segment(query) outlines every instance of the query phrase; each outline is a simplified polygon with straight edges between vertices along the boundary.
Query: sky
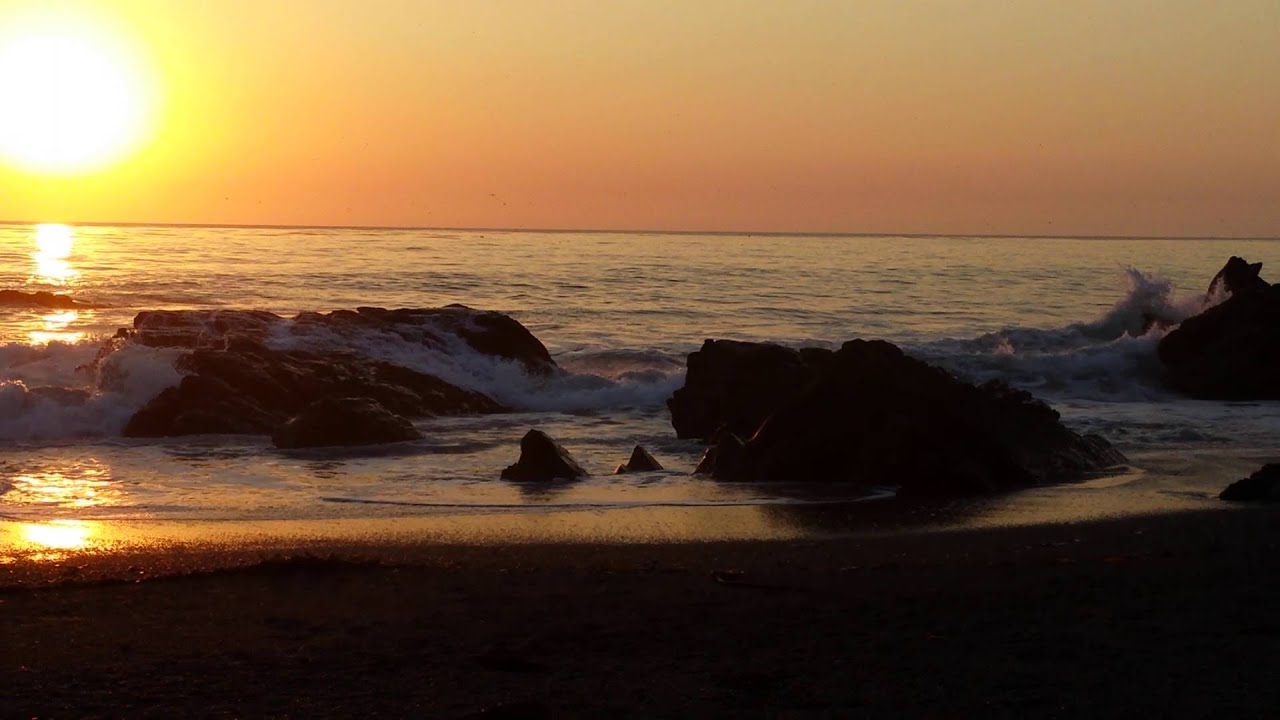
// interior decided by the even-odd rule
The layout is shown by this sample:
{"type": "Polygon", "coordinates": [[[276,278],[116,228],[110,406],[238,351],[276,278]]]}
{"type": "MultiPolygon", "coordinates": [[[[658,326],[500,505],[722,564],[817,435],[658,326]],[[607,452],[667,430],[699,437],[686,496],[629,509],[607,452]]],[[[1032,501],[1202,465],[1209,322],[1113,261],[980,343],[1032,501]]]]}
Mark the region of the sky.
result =
{"type": "MultiPolygon", "coordinates": [[[[0,23],[35,6],[96,27],[131,50],[154,92],[149,128],[135,151],[107,167],[58,177],[0,164],[0,218],[15,220],[189,223],[1054,235],[1280,236],[1280,3],[1270,0],[883,1],[444,0],[0,0],[0,23]]],[[[0,96],[0,112],[22,112],[20,101],[0,96]]]]}

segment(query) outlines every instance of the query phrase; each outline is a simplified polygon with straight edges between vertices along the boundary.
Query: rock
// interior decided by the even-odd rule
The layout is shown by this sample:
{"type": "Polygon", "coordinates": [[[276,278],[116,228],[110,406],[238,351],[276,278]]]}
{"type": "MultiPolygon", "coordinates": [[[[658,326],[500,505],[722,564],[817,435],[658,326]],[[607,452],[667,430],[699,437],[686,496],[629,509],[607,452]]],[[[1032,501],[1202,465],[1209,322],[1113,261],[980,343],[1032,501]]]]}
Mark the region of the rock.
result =
{"type": "Polygon", "coordinates": [[[1239,256],[1232,256],[1224,266],[1215,276],[1211,282],[1206,295],[1209,299],[1223,292],[1232,295],[1253,292],[1266,291],[1271,286],[1259,276],[1263,266],[1261,262],[1251,264],[1239,256]]]}
{"type": "Polygon", "coordinates": [[[729,478],[739,476],[745,444],[741,438],[726,429],[723,429],[712,438],[712,444],[707,448],[692,474],[701,474],[716,475],[722,478],[729,478]]]}
{"type": "Polygon", "coordinates": [[[676,391],[667,403],[672,415],[672,423],[678,438],[707,440],[723,427],[740,435],[749,437],[774,408],[812,379],[814,364],[819,364],[825,351],[810,349],[807,354],[777,345],[726,340],[706,340],[700,351],[688,355],[685,385],[676,391]]]}
{"type": "Polygon", "coordinates": [[[1280,463],[1271,463],[1264,466],[1247,478],[1236,481],[1223,490],[1219,496],[1220,500],[1240,501],[1280,502],[1280,463]]]}
{"type": "Polygon", "coordinates": [[[519,481],[547,481],[557,479],[572,479],[588,476],[587,472],[581,468],[568,451],[559,445],[544,432],[535,429],[527,432],[520,442],[521,453],[517,462],[502,471],[501,478],[519,481]]]}
{"type": "Polygon", "coordinates": [[[529,372],[549,375],[556,366],[545,346],[516,320],[497,312],[481,311],[455,304],[441,308],[392,310],[370,307],[336,311],[325,314],[305,312],[290,320],[266,311],[145,311],[135,317],[132,330],[124,330],[124,335],[141,344],[154,347],[167,347],[219,349],[245,341],[263,345],[270,337],[285,337],[302,345],[315,344],[317,340],[329,346],[344,340],[357,345],[370,338],[395,338],[411,345],[446,353],[460,340],[477,353],[518,362],[529,372]]]}
{"type": "Polygon", "coordinates": [[[44,291],[29,293],[7,289],[0,291],[0,307],[73,310],[74,309],[88,309],[99,307],[91,304],[78,301],[66,295],[60,295],[44,291]]]}
{"type": "Polygon", "coordinates": [[[1157,353],[1164,367],[1164,381],[1170,388],[1198,399],[1225,400],[1280,400],[1280,286],[1271,286],[1258,276],[1261,264],[1250,264],[1234,256],[1213,280],[1211,291],[1220,286],[1231,293],[1226,300],[1183,322],[1160,341],[1157,353]]]}
{"type": "Polygon", "coordinates": [[[639,445],[636,445],[627,463],[618,466],[614,474],[621,474],[631,472],[644,472],[661,471],[663,468],[646,449],[639,445]]]}
{"type": "Polygon", "coordinates": [[[324,314],[304,313],[291,321],[263,311],[157,311],[138,313],[132,329],[125,329],[107,343],[95,362],[101,365],[109,355],[130,343],[185,351],[175,364],[185,376],[178,386],[164,390],[127,421],[125,436],[150,437],[206,433],[268,434],[312,403],[325,399],[366,398],[405,418],[502,412],[508,409],[483,393],[457,386],[421,368],[437,358],[446,363],[467,350],[486,357],[518,362],[526,371],[544,375],[557,370],[545,347],[516,321],[504,315],[452,306],[425,310],[387,310],[368,308],[324,314]],[[414,353],[414,369],[365,355],[366,348],[403,342],[405,354],[414,353]]]}
{"type": "Polygon", "coordinates": [[[833,353],[828,351],[745,348],[738,342],[725,353],[714,340],[690,357],[686,384],[672,401],[673,423],[701,436],[709,424],[720,424],[716,446],[705,455],[698,469],[726,481],[826,481],[900,485],[904,495],[970,495],[1069,479],[1125,462],[1124,457],[1099,437],[1078,435],[1062,425],[1056,412],[1027,393],[996,383],[976,387],[908,355],[888,342],[852,340],[833,353]],[[756,399],[731,402],[728,395],[750,389],[760,391],[756,399]]]}
{"type": "Polygon", "coordinates": [[[409,420],[392,413],[376,401],[368,398],[327,398],[319,400],[306,407],[302,412],[277,428],[271,435],[275,447],[286,449],[339,446],[360,446],[416,440],[422,437],[409,420]]]}

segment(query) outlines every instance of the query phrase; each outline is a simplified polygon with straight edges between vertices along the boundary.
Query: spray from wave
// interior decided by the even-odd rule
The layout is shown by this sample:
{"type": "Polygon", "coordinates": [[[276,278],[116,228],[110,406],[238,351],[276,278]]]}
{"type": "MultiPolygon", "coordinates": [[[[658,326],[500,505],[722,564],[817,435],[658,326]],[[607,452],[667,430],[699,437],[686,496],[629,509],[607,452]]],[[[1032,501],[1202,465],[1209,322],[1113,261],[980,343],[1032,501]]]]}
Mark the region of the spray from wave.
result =
{"type": "Polygon", "coordinates": [[[133,345],[124,346],[96,362],[102,347],[101,340],[86,340],[74,343],[55,342],[42,346],[14,344],[0,346],[0,441],[33,441],[118,435],[131,415],[162,390],[177,383],[182,376],[174,369],[175,352],[133,345]]]}
{"type": "Polygon", "coordinates": [[[1126,289],[1123,297],[1097,319],[1056,328],[1031,328],[1013,327],[967,340],[940,340],[912,348],[924,357],[977,381],[1000,379],[1055,399],[1071,398],[1112,401],[1142,401],[1170,397],[1159,381],[1161,367],[1155,351],[1160,340],[1183,320],[1226,299],[1221,293],[1179,297],[1170,281],[1130,267],[1123,270],[1126,289]]]}

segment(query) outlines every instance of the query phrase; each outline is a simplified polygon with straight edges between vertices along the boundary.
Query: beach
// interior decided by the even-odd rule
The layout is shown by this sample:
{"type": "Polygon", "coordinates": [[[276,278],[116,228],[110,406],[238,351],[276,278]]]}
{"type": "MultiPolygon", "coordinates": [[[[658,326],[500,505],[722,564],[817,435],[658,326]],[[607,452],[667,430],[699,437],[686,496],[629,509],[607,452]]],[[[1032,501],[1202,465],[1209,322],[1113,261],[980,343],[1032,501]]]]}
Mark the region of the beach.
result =
{"type": "Polygon", "coordinates": [[[875,535],[792,540],[685,543],[460,545],[347,543],[286,548],[189,548],[182,552],[87,555],[51,565],[8,564],[0,600],[5,626],[1,717],[468,717],[885,717],[1121,717],[1137,712],[1184,717],[1265,717],[1280,703],[1272,671],[1280,630],[1273,608],[1280,599],[1280,515],[1270,508],[1233,508],[1008,528],[913,529],[875,535]]]}

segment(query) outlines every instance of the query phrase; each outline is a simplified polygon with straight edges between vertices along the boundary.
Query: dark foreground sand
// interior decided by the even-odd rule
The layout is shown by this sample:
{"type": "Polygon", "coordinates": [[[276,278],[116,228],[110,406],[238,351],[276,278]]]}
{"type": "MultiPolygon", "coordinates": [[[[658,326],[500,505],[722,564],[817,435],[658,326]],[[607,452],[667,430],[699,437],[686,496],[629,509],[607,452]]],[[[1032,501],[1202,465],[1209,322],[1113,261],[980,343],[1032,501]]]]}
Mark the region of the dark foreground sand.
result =
{"type": "Polygon", "coordinates": [[[5,718],[140,717],[467,717],[550,717],[559,718],[768,717],[1277,717],[1280,705],[1280,511],[1258,508],[1017,529],[912,533],[872,539],[630,546],[364,547],[338,550],[343,559],[286,561],[136,581],[101,581],[101,575],[147,576],[150,572],[246,562],[235,554],[162,562],[156,557],[92,561],[53,587],[31,588],[36,576],[10,567],[0,598],[0,716],[5,718]]]}

